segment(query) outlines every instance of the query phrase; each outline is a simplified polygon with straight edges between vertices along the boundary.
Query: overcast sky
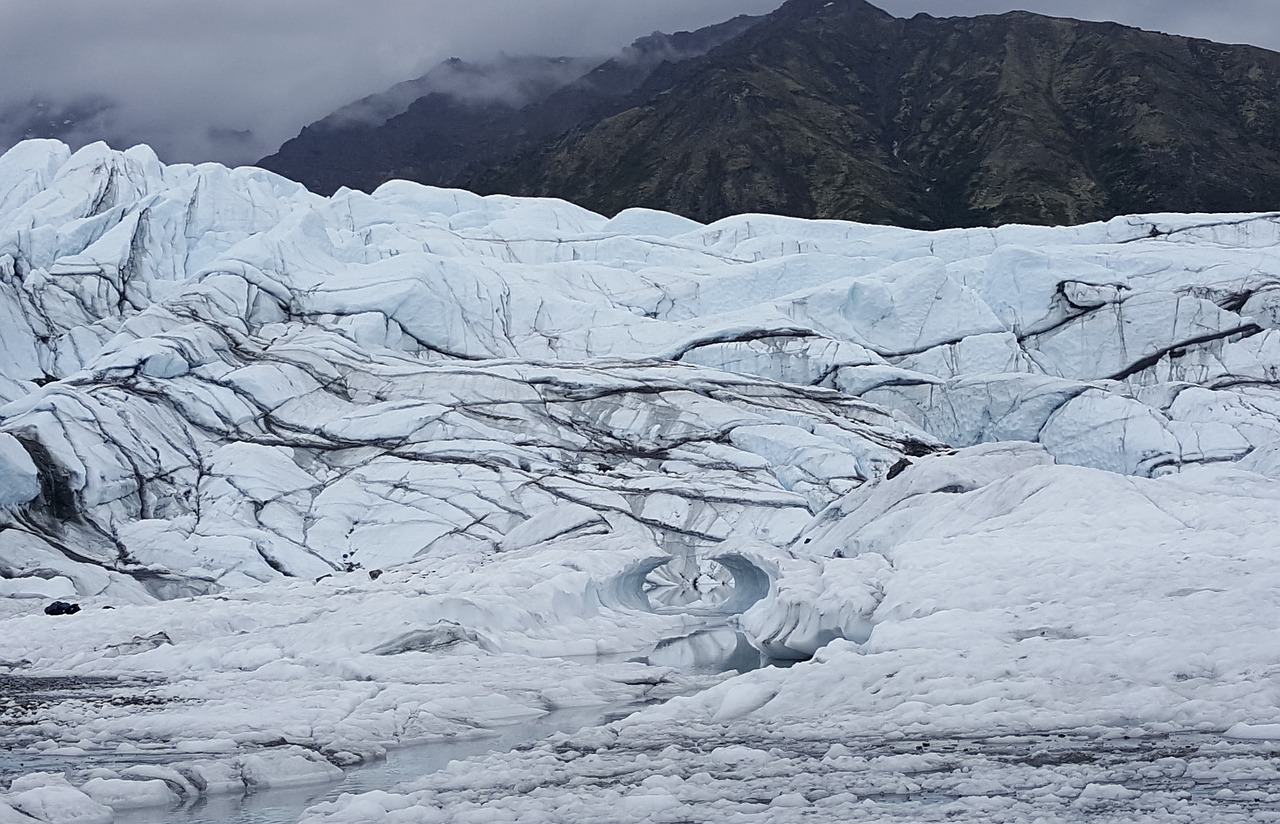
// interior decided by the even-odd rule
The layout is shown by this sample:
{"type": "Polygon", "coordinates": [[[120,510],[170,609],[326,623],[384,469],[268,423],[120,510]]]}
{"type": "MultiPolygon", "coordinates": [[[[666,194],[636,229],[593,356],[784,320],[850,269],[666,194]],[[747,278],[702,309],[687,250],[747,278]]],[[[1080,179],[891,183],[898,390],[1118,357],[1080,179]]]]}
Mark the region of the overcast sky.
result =
{"type": "MultiPolygon", "coordinates": [[[[778,0],[367,0],[0,0],[0,128],[20,122],[16,108],[36,99],[65,104],[97,97],[112,101],[79,113],[80,130],[67,135],[70,142],[126,136],[151,142],[166,161],[250,162],[272,151],[306,124],[346,103],[421,74],[446,57],[481,58],[495,54],[608,55],[649,31],[692,29],[740,14],[761,14],[779,6],[778,0]]],[[[1018,8],[1055,15],[1105,20],[1228,42],[1246,42],[1280,51],[1280,0],[1023,0],[882,0],[876,4],[901,17],[924,11],[937,16],[996,13],[1018,8]]],[[[48,118],[73,119],[63,112],[46,110],[48,118]]]]}

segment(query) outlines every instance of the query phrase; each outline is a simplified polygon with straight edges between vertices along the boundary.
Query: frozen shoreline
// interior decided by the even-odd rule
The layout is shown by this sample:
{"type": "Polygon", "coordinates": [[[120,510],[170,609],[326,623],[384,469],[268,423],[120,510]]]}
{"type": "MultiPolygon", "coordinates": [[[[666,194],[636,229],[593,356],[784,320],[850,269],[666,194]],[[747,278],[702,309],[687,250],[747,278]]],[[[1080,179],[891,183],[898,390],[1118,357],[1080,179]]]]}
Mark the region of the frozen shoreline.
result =
{"type": "MultiPolygon", "coordinates": [[[[295,821],[306,806],[347,793],[394,789],[397,784],[445,768],[450,761],[532,745],[551,734],[568,733],[625,716],[660,698],[637,702],[633,699],[602,705],[554,709],[541,715],[443,739],[387,745],[378,755],[339,773],[312,752],[280,742],[264,742],[247,750],[228,740],[229,751],[223,756],[154,744],[105,750],[68,747],[22,750],[18,741],[6,741],[6,752],[0,755],[0,790],[13,787],[18,805],[35,791],[55,789],[64,796],[62,809],[91,808],[67,789],[76,786],[114,810],[116,824],[141,824],[154,821],[232,821],[255,822],[295,821]]],[[[720,621],[708,620],[703,627],[660,641],[652,650],[608,655],[593,661],[577,656],[583,666],[606,663],[606,658],[658,667],[659,678],[673,667],[694,677],[682,688],[713,682],[720,673],[749,671],[770,662],[747,644],[746,639],[720,621]]],[[[29,707],[50,706],[65,700],[140,705],[149,703],[131,691],[145,684],[102,678],[6,676],[0,676],[1,691],[29,707]]]]}

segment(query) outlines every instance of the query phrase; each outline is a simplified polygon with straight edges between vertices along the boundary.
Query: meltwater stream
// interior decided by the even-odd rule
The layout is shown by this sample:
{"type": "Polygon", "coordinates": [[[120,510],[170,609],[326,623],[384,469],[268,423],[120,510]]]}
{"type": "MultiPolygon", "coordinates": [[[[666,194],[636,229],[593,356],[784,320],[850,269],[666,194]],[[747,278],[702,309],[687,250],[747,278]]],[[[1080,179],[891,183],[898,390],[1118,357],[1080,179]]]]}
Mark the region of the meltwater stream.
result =
{"type": "MultiPolygon", "coordinates": [[[[323,801],[338,799],[341,794],[393,789],[401,784],[445,768],[449,762],[493,752],[507,751],[554,735],[608,723],[625,717],[648,705],[642,702],[558,710],[536,719],[499,728],[488,736],[405,747],[389,751],[387,759],[347,769],[341,782],[290,789],[266,790],[242,796],[217,796],[201,798],[182,808],[117,809],[114,824],[293,824],[307,808],[323,801]]],[[[622,655],[618,658],[678,669],[691,675],[749,671],[763,666],[791,664],[768,660],[740,633],[721,622],[663,641],[646,653],[622,655]]],[[[0,773],[20,774],[37,770],[61,770],[70,766],[65,758],[53,760],[39,754],[0,753],[0,773]]],[[[123,761],[115,765],[96,758],[93,766],[123,767],[149,760],[138,753],[116,757],[123,761]]],[[[156,753],[150,760],[154,763],[164,763],[172,758],[156,753]]]]}
{"type": "Polygon", "coordinates": [[[288,789],[266,790],[242,796],[215,796],[199,799],[185,807],[174,809],[152,808],[116,811],[114,824],[294,824],[304,810],[320,802],[336,800],[343,793],[356,794],[376,790],[391,790],[399,785],[445,768],[449,762],[493,752],[505,751],[562,732],[572,732],[585,727],[609,723],[640,709],[643,705],[612,706],[570,709],[552,712],[537,719],[500,728],[488,736],[405,747],[389,751],[386,759],[347,769],[341,782],[288,789]]]}

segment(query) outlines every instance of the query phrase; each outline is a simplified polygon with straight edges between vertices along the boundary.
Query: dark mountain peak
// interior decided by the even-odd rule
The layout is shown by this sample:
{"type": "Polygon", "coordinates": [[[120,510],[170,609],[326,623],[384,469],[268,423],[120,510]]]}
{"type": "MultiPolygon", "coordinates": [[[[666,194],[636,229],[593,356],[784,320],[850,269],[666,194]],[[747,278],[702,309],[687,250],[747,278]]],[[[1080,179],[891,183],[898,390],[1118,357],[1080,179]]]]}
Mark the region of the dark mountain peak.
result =
{"type": "Polygon", "coordinates": [[[762,20],[761,24],[752,31],[750,39],[757,42],[764,40],[819,36],[830,37],[846,36],[859,40],[873,36],[884,37],[889,29],[896,30],[902,20],[863,0],[790,0],[762,20]]]}
{"type": "Polygon", "coordinates": [[[732,55],[739,60],[780,68],[800,61],[844,64],[857,55],[877,54],[889,48],[889,44],[899,40],[906,22],[863,0],[790,0],[726,46],[725,57],[732,55]]]}
{"type": "Polygon", "coordinates": [[[1131,212],[1264,211],[1280,209],[1280,54],[1251,47],[1221,45],[1120,26],[1019,12],[970,18],[894,17],[864,0],[791,0],[764,18],[742,18],[695,32],[642,37],[622,53],[517,110],[501,102],[470,112],[431,95],[360,139],[325,143],[306,133],[264,164],[324,191],[318,180],[370,188],[393,176],[493,192],[564,197],[606,214],[636,205],[669,210],[703,221],[750,210],[934,228],[1005,223],[1077,223],[1131,212]]]}
{"type": "Polygon", "coordinates": [[[1015,222],[1074,223],[1141,211],[1264,211],[1280,207],[1280,55],[1229,46],[1193,48],[1189,40],[1110,24],[1081,22],[1021,12],[975,18],[895,18],[860,0],[792,0],[739,37],[705,57],[654,75],[644,89],[650,97],[632,108],[471,182],[483,190],[560,196],[607,213],[634,205],[666,209],[705,221],[744,211],[768,211],[810,217],[838,217],[930,228],[1015,222]]]}
{"type": "Polygon", "coordinates": [[[768,17],[778,21],[815,18],[844,23],[860,20],[877,20],[881,21],[894,19],[891,14],[865,0],[789,0],[768,17]]]}

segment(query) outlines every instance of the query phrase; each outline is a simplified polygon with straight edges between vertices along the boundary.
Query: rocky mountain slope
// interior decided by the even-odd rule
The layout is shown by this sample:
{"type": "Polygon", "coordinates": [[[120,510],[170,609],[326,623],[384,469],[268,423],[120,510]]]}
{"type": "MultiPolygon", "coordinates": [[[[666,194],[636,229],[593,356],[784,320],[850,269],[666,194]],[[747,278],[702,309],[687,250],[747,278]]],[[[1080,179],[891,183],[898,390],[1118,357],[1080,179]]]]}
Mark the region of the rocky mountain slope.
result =
{"type": "Polygon", "coordinates": [[[672,70],[649,100],[483,180],[494,190],[564,197],[607,213],[635,204],[663,208],[704,220],[751,210],[932,228],[1025,223],[1078,223],[1139,211],[1247,211],[1280,207],[1280,55],[1259,49],[1209,43],[1106,24],[1059,20],[1023,13],[977,18],[894,18],[859,0],[794,0],[746,34],[708,57],[672,70]]]}
{"type": "Polygon", "coordinates": [[[433,185],[453,185],[477,172],[541,146],[582,123],[594,123],[627,107],[626,100],[659,66],[701,55],[746,30],[756,19],[744,16],[694,32],[656,33],[640,39],[612,59],[502,57],[492,62],[472,63],[452,58],[424,76],[351,104],[307,128],[258,165],[304,183],[311,191],[329,195],[342,186],[371,191],[386,180],[403,179],[433,185]]]}
{"type": "Polygon", "coordinates": [[[562,201],[480,195],[401,182],[324,198],[265,170],[161,165],[151,151],[30,141],[0,156],[0,688],[88,678],[86,695],[56,702],[22,694],[0,703],[0,751],[30,759],[0,770],[0,821],[111,821],[111,806],[155,806],[334,779],[338,769],[405,745],[475,736],[560,709],[701,691],[607,725],[445,770],[411,788],[338,798],[307,813],[311,821],[710,820],[723,810],[744,821],[1064,820],[1082,814],[1147,822],[1266,822],[1280,796],[1280,646],[1280,246],[1280,214],[1145,215],[1069,228],[1015,226],[933,232],[752,214],[706,223],[638,208],[607,217],[562,201]],[[666,638],[691,635],[711,621],[730,622],[748,649],[799,664],[740,673],[689,676],[644,657],[666,638]],[[79,604],[77,614],[44,614],[53,598],[79,604]]]}
{"type": "Polygon", "coordinates": [[[663,65],[623,99],[561,119],[541,120],[536,106],[487,120],[435,110],[458,128],[448,175],[420,171],[423,159],[441,151],[420,121],[410,127],[419,143],[396,149],[397,170],[382,160],[381,137],[353,135],[342,147],[360,171],[334,176],[325,138],[307,131],[264,165],[328,192],[339,182],[369,190],[393,176],[490,192],[562,197],[608,215],[633,205],[664,209],[704,221],[752,211],[931,228],[1027,223],[1074,224],[1142,211],[1253,211],[1280,208],[1280,55],[1249,46],[1229,46],[1107,24],[1055,19],[1021,12],[976,18],[894,18],[861,0],[793,0],[705,55],[663,65]]]}
{"type": "Polygon", "coordinates": [[[0,146],[8,148],[28,139],[56,139],[75,144],[80,137],[82,143],[86,135],[94,135],[101,139],[118,140],[125,145],[133,145],[120,125],[116,102],[99,95],[88,95],[66,103],[37,97],[0,109],[0,146]]]}

